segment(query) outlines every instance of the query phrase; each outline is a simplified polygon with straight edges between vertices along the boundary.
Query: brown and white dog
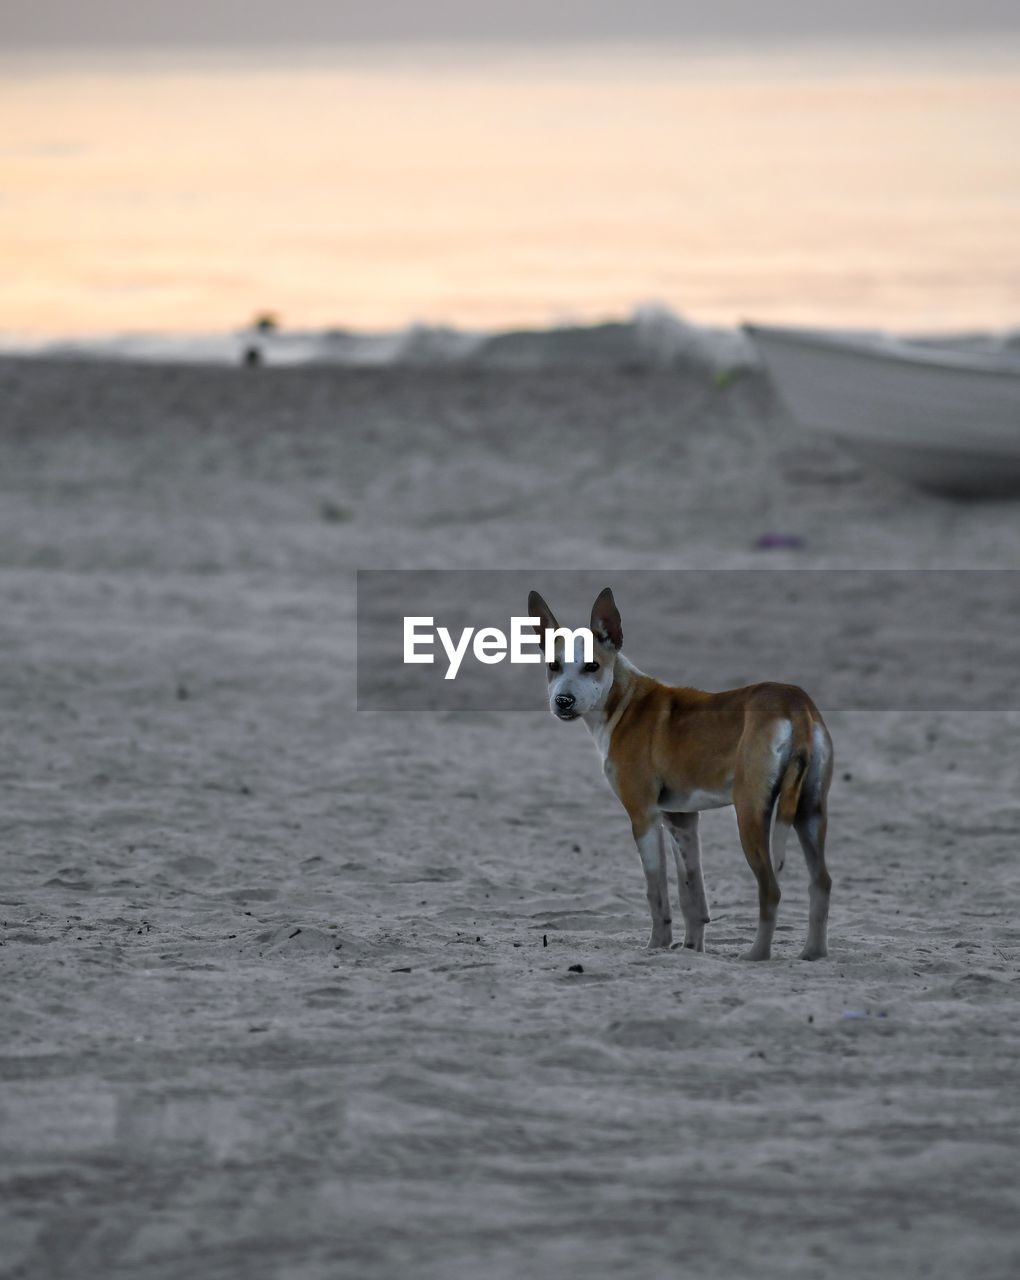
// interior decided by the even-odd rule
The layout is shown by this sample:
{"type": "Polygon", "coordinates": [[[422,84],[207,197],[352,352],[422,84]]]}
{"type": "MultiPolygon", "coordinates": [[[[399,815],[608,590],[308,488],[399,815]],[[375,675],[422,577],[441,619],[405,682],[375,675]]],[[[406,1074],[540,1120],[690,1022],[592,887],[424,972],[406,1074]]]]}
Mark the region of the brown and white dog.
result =
{"type": "MultiPolygon", "coordinates": [[[[824,860],[828,794],[833,768],[832,741],[820,714],[808,695],[798,687],[764,682],[720,693],[664,685],[636,669],[622,653],[622,622],[610,588],[604,589],[593,604],[590,625],[594,640],[592,662],[568,661],[563,638],[556,637],[555,659],[547,668],[550,712],[560,720],[584,719],[602,757],[605,775],[628,815],[646,879],[652,927],[648,950],[673,946],[667,872],[667,842],[674,850],[687,948],[704,951],[704,925],[710,921],[701,867],[698,815],[701,810],[734,805],[743,852],[758,882],[759,920],[755,941],[742,959],[769,959],[780,895],[776,872],[782,868],[786,838],[791,826],[797,831],[810,876],[808,935],[801,959],[814,960],[827,955],[827,924],[831,883],[824,860]]],[[[528,617],[540,620],[539,634],[560,626],[539,593],[529,593],[528,617]]]]}

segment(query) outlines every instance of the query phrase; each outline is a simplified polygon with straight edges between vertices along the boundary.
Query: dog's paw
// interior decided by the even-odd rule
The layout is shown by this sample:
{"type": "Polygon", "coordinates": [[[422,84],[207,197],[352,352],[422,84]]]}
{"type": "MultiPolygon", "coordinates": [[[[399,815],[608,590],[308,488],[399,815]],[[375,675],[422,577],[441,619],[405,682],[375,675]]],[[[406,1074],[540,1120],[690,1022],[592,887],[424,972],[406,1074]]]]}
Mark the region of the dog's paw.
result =
{"type": "Polygon", "coordinates": [[[770,948],[760,948],[753,946],[749,949],[740,955],[740,960],[753,962],[764,961],[768,961],[771,955],[770,948]]]}
{"type": "Polygon", "coordinates": [[[806,961],[813,961],[825,958],[827,957],[827,949],[823,948],[819,949],[806,946],[800,954],[799,959],[806,961]]]}
{"type": "Polygon", "coordinates": [[[672,944],[672,950],[690,950],[699,953],[704,953],[705,949],[703,937],[694,939],[686,938],[682,943],[677,942],[672,944]]]}

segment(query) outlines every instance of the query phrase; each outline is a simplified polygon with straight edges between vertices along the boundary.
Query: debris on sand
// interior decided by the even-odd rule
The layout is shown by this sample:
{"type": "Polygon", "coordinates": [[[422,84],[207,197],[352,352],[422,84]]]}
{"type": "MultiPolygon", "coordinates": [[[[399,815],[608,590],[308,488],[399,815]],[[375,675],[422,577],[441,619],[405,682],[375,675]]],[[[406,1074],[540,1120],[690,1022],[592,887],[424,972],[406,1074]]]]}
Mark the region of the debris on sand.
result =
{"type": "Polygon", "coordinates": [[[765,531],[757,539],[754,545],[756,550],[803,550],[805,546],[805,541],[800,535],[773,531],[765,531]]]}

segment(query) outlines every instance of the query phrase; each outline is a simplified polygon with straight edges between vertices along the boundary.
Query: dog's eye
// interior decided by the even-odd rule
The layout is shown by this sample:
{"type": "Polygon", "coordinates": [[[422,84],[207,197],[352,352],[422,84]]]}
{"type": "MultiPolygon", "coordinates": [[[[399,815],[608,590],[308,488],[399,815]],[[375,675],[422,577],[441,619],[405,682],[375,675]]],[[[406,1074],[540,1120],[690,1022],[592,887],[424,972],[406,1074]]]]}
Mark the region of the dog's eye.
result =
{"type": "Polygon", "coordinates": [[[594,661],[589,663],[585,663],[582,668],[583,673],[592,673],[597,672],[600,668],[600,664],[594,661]]]}
{"type": "Polygon", "coordinates": [[[549,671],[553,673],[559,673],[562,669],[561,664],[558,660],[548,664],[549,671]]]}

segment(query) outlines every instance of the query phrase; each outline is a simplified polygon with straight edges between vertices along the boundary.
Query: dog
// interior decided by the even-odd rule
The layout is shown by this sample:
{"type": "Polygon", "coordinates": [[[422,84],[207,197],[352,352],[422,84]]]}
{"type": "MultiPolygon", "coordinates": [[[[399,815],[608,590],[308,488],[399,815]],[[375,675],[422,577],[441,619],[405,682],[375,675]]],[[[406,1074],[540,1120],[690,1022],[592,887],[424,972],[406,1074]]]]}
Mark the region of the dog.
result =
{"type": "Polygon", "coordinates": [[[790,827],[795,829],[805,857],[810,881],[808,934],[802,960],[825,958],[831,881],[826,865],[827,798],[833,771],[833,741],[811,697],[798,687],[764,682],[719,693],[665,685],[638,670],[624,655],[622,620],[609,587],[598,595],[591,612],[592,661],[573,660],[580,645],[566,653],[565,636],[546,636],[560,628],[550,608],[536,591],[529,594],[528,615],[544,642],[555,641],[548,653],[548,707],[557,720],[583,720],[594,738],[608,783],[626,810],[645,876],[651,920],[649,952],[673,947],[667,871],[667,844],[672,844],[679,884],[679,902],[685,925],[684,947],[703,952],[705,927],[710,920],[702,872],[698,812],[733,804],[744,854],[757,880],[759,907],[757,934],[743,960],[769,960],[781,893],[778,880],[790,827]]]}

